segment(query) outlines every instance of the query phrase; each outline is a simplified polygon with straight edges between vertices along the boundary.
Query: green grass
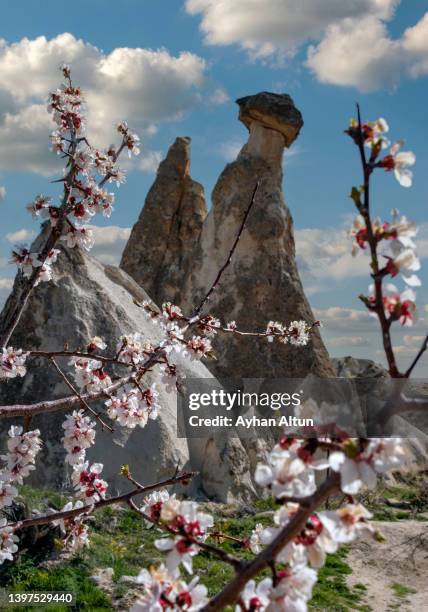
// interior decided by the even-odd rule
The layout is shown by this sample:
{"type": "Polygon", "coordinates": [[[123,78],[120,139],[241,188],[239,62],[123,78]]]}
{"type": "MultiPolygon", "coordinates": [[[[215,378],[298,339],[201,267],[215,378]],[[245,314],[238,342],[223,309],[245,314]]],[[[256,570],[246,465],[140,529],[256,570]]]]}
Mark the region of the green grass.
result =
{"type": "Polygon", "coordinates": [[[348,548],[344,547],[334,554],[328,555],[325,566],[318,571],[318,581],[314,589],[313,596],[308,609],[326,612],[347,612],[350,610],[358,610],[364,612],[369,611],[370,607],[362,603],[362,599],[365,593],[366,589],[365,585],[359,583],[350,588],[347,584],[347,578],[353,571],[346,562],[346,558],[348,553],[348,548]]]}
{"type": "Polygon", "coordinates": [[[411,594],[415,594],[417,591],[411,588],[396,582],[395,582],[391,584],[390,585],[390,589],[391,588],[395,596],[400,599],[406,599],[407,595],[411,594]]]}
{"type": "MultiPolygon", "coordinates": [[[[160,564],[165,558],[154,546],[154,540],[162,536],[156,528],[148,528],[140,518],[130,509],[108,507],[94,514],[90,528],[91,547],[81,551],[70,559],[62,559],[52,546],[53,533],[43,545],[20,554],[14,563],[6,563],[0,567],[0,587],[8,590],[31,591],[71,591],[78,597],[74,607],[58,606],[49,607],[52,612],[72,610],[108,611],[120,607],[120,598],[126,596],[130,586],[119,581],[125,575],[135,576],[142,568],[160,564]],[[113,567],[112,590],[115,604],[90,578],[98,569],[113,567]]],[[[367,611],[371,609],[363,602],[367,587],[359,582],[350,588],[346,582],[352,571],[346,560],[348,552],[346,547],[335,554],[328,555],[326,564],[319,572],[313,598],[309,605],[311,611],[346,612],[352,610],[367,611]]],[[[233,517],[228,516],[229,506],[216,523],[216,528],[224,534],[243,539],[251,533],[257,523],[270,524],[272,517],[261,513],[274,509],[278,506],[272,498],[257,501],[254,510],[260,514],[239,516],[239,508],[233,517]]],[[[232,568],[211,555],[204,552],[194,558],[195,573],[208,588],[209,595],[213,595],[224,587],[234,574],[232,568]]],[[[66,500],[62,495],[23,487],[21,492],[28,506],[39,510],[46,507],[61,508],[66,500]]],[[[415,517],[409,513],[377,507],[375,516],[381,520],[402,520],[415,517]]],[[[220,544],[222,548],[244,559],[252,559],[252,554],[231,541],[225,540],[220,544]]],[[[408,488],[389,487],[389,494],[394,497],[414,499],[408,488]]],[[[396,595],[402,598],[411,591],[395,582],[391,587],[396,595]]],[[[37,607],[21,607],[15,610],[38,611],[37,607]]],[[[258,579],[270,573],[266,570],[258,579]]]]}

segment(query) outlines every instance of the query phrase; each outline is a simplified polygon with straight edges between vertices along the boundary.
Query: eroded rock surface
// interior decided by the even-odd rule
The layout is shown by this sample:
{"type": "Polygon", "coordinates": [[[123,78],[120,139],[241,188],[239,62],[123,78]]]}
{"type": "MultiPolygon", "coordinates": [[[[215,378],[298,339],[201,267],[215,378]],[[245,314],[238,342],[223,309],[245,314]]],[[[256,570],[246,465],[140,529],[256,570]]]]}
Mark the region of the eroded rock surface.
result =
{"type": "Polygon", "coordinates": [[[207,213],[203,187],[191,178],[189,173],[190,161],[190,138],[180,137],[171,146],[164,161],[160,164],[155,181],[147,195],[144,206],[137,222],[134,226],[123,254],[120,266],[142,286],[157,304],[167,301],[178,303],[181,298],[181,290],[184,270],[188,268],[187,255],[192,253],[198,240],[202,225],[207,213]]]}
{"type": "MultiPolygon", "coordinates": [[[[100,263],[80,250],[61,247],[61,253],[54,267],[56,277],[54,282],[40,284],[34,291],[18,327],[11,340],[11,344],[27,349],[52,351],[61,350],[66,341],[70,349],[85,346],[91,337],[98,335],[104,338],[111,352],[115,350],[121,335],[138,331],[149,341],[155,344],[160,340],[160,330],[149,321],[142,308],[135,305],[148,298],[146,292],[121,269],[100,263]]],[[[200,476],[194,485],[193,494],[224,501],[247,500],[254,494],[250,473],[250,461],[239,440],[225,441],[202,439],[188,440],[177,438],[176,394],[166,391],[155,368],[144,380],[149,384],[156,382],[161,407],[159,419],[148,421],[147,427],[131,430],[115,425],[115,433],[103,432],[97,424],[96,444],[88,454],[91,459],[104,463],[103,475],[109,483],[111,492],[130,488],[128,484],[119,474],[121,465],[128,464],[136,478],[145,484],[173,475],[176,468],[200,471],[200,476]]],[[[56,372],[40,359],[28,358],[28,374],[23,378],[4,383],[0,387],[0,404],[30,403],[71,394],[56,372]]],[[[67,487],[69,470],[64,464],[64,452],[61,441],[65,411],[34,417],[30,427],[41,427],[44,444],[43,454],[38,460],[33,483],[46,486],[67,487]]],[[[207,378],[212,377],[202,363],[188,361],[177,355],[177,366],[185,376],[207,378]]],[[[0,445],[4,447],[6,429],[19,419],[4,419],[0,445]]],[[[4,317],[16,297],[18,279],[0,318],[4,317]]],[[[105,409],[102,401],[97,407],[104,417],[105,409]]],[[[67,361],[59,359],[63,368],[68,371],[67,361]]]]}
{"type": "MultiPolygon", "coordinates": [[[[166,259],[174,251],[177,267],[166,281],[157,272],[157,261],[163,258],[158,254],[151,255],[148,248],[142,258],[134,248],[132,267],[124,255],[121,265],[140,283],[140,278],[134,270],[144,270],[145,287],[158,303],[172,298],[189,313],[209,288],[229,252],[250,201],[256,182],[261,181],[257,197],[231,264],[207,307],[209,311],[221,317],[223,321],[235,320],[241,330],[264,330],[268,321],[289,322],[300,318],[313,323],[314,317],[303,290],[296,265],[292,218],[284,200],[282,189],[284,146],[289,147],[298,135],[303,123],[301,115],[289,95],[263,92],[237,100],[240,119],[250,131],[249,139],[234,162],[226,166],[215,187],[212,196],[212,208],[200,228],[203,214],[199,214],[192,241],[172,242],[182,250],[172,249],[166,241],[160,248],[166,259]],[[171,278],[176,285],[175,295],[171,285],[171,278]]],[[[310,373],[322,376],[333,376],[333,370],[326,350],[317,330],[310,344],[304,349],[228,335],[215,339],[218,360],[207,365],[217,375],[228,377],[304,377],[310,373]]],[[[148,212],[143,209],[125,253],[131,253],[131,243],[144,242],[144,237],[158,227],[163,218],[163,201],[157,195],[162,165],[155,183],[147,199],[148,212]]],[[[176,218],[179,227],[182,221],[181,213],[176,218]]]]}

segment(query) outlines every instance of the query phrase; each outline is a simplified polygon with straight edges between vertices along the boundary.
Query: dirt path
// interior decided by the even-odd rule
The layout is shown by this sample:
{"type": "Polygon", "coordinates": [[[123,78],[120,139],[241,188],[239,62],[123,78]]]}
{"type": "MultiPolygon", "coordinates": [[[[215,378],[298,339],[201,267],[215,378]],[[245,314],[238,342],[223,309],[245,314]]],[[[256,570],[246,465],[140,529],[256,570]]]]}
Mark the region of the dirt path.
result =
{"type": "Polygon", "coordinates": [[[393,522],[373,522],[383,535],[386,541],[378,543],[369,538],[361,539],[352,546],[346,560],[354,571],[349,578],[349,586],[359,583],[364,585],[367,589],[364,599],[364,603],[376,612],[421,612],[428,609],[428,522],[410,520],[393,522]]]}

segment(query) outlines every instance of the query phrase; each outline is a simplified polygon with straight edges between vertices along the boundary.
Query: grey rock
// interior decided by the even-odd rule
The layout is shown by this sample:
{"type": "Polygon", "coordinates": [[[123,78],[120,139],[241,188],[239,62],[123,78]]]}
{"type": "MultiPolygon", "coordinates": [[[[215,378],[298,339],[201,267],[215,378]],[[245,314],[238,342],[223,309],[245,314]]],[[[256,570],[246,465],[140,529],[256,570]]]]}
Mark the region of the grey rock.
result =
{"type": "Polygon", "coordinates": [[[285,146],[289,147],[297,137],[303,124],[303,120],[300,111],[296,108],[292,99],[289,95],[266,92],[262,92],[254,95],[241,98],[236,101],[239,106],[239,118],[250,131],[253,121],[256,121],[265,127],[279,132],[284,136],[285,142],[285,146]]]}
{"type": "MultiPolygon", "coordinates": [[[[143,245],[146,237],[162,226],[168,226],[172,213],[168,213],[168,222],[164,224],[164,193],[170,180],[170,155],[175,160],[176,142],[161,167],[120,264],[137,282],[143,283],[148,292],[158,304],[168,300],[176,301],[189,315],[211,285],[228,254],[249,203],[256,181],[260,181],[259,192],[231,264],[206,308],[224,321],[235,320],[241,330],[264,330],[269,319],[286,323],[299,318],[313,323],[314,317],[304,293],[296,267],[293,222],[282,193],[282,162],[284,146],[289,146],[297,136],[303,123],[300,114],[289,95],[263,92],[238,100],[239,117],[250,131],[249,139],[234,162],[226,166],[215,187],[212,196],[212,207],[205,219],[202,205],[190,207],[192,219],[197,211],[192,238],[182,241],[171,238],[172,232],[168,229],[163,240],[152,254],[150,249],[138,250],[137,244],[143,245]],[[170,261],[172,255],[175,263],[159,266],[158,261],[170,261]]],[[[305,377],[310,373],[321,376],[333,376],[334,372],[319,333],[316,329],[309,345],[303,349],[228,335],[217,338],[214,343],[218,359],[207,366],[220,377],[257,378],[305,377]]],[[[189,228],[189,211],[174,205],[175,223],[189,228]]],[[[184,157],[180,167],[189,160],[188,147],[180,147],[179,151],[184,157]]]]}
{"type": "MultiPolygon", "coordinates": [[[[61,253],[54,267],[55,280],[36,287],[11,341],[12,345],[35,350],[61,350],[66,342],[71,350],[85,346],[90,338],[96,335],[104,338],[110,350],[114,351],[121,335],[138,331],[150,342],[157,344],[161,337],[160,329],[151,322],[137,304],[148,298],[144,290],[122,270],[116,267],[102,264],[79,249],[68,249],[61,245],[61,253]]],[[[155,367],[144,379],[148,384],[157,383],[161,408],[159,418],[149,422],[144,429],[129,430],[116,425],[114,434],[97,426],[96,443],[88,454],[90,459],[104,464],[103,476],[109,483],[109,492],[129,490],[129,485],[119,473],[121,465],[128,464],[135,478],[146,484],[173,475],[177,467],[183,470],[191,469],[200,472],[191,490],[194,495],[226,502],[238,499],[245,501],[253,497],[255,493],[249,472],[250,462],[239,440],[193,439],[177,438],[176,393],[168,392],[160,382],[160,375],[155,367]],[[213,453],[215,448],[217,464],[207,460],[213,453]],[[223,474],[222,482],[217,482],[219,469],[223,474]]],[[[33,477],[32,484],[69,489],[69,469],[64,463],[65,453],[61,443],[64,412],[56,412],[35,417],[30,425],[41,429],[44,448],[33,477]]],[[[46,399],[53,399],[71,394],[57,373],[40,358],[28,358],[28,372],[24,378],[13,380],[0,386],[0,404],[32,403],[46,399]]],[[[176,362],[181,373],[186,377],[203,378],[213,377],[202,363],[189,361],[178,356],[176,362]]],[[[19,281],[17,277],[11,294],[0,317],[0,326],[17,296],[19,281]]],[[[18,419],[8,419],[3,422],[3,432],[0,448],[5,448],[5,430],[18,419]]],[[[101,402],[95,407],[105,416],[105,406],[101,402]]],[[[62,358],[61,366],[68,371],[67,359],[62,358]]]]}
{"type": "Polygon", "coordinates": [[[190,161],[190,138],[180,136],[171,146],[166,157],[160,164],[155,182],[148,193],[139,218],[133,228],[128,242],[124,250],[120,266],[139,284],[143,287],[156,303],[167,301],[178,303],[182,284],[182,271],[188,267],[187,257],[193,250],[198,240],[202,225],[207,213],[203,187],[191,178],[189,173],[190,161]]]}

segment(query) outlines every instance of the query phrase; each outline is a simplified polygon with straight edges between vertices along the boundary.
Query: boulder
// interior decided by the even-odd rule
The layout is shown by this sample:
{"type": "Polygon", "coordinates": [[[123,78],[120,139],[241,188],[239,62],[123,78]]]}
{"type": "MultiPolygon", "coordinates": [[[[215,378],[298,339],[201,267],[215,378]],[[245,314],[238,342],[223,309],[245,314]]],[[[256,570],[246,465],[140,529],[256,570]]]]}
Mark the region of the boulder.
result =
{"type": "MultiPolygon", "coordinates": [[[[148,298],[147,294],[132,278],[119,268],[103,264],[79,249],[71,249],[61,246],[61,252],[54,268],[55,280],[36,287],[11,341],[11,345],[25,349],[53,351],[62,349],[66,342],[71,349],[85,346],[90,338],[97,335],[104,338],[110,351],[114,351],[121,335],[138,331],[151,343],[158,343],[161,333],[137,304],[148,298]]],[[[96,445],[88,452],[90,459],[104,464],[103,475],[109,483],[111,493],[129,488],[129,484],[119,474],[121,465],[128,464],[136,478],[145,484],[173,475],[176,469],[200,471],[200,475],[193,485],[192,495],[223,501],[241,500],[247,501],[255,494],[250,475],[252,467],[251,461],[239,440],[195,439],[190,440],[177,438],[176,392],[168,392],[160,382],[160,375],[155,367],[144,379],[148,383],[157,383],[161,408],[159,418],[148,422],[147,427],[130,430],[115,425],[113,434],[97,425],[96,445]],[[217,476],[221,472],[221,483],[217,476]]],[[[64,463],[64,451],[61,442],[64,411],[34,417],[30,427],[40,427],[44,444],[43,454],[39,458],[32,484],[66,489],[69,485],[69,470],[64,463]]],[[[28,371],[26,377],[1,384],[0,390],[0,404],[32,403],[46,399],[54,399],[71,393],[52,367],[40,358],[28,358],[28,371]]],[[[177,367],[184,377],[208,378],[213,377],[201,362],[193,362],[177,355],[177,367]]],[[[0,327],[19,292],[19,275],[0,317],[0,327]]],[[[5,430],[20,419],[5,419],[0,449],[5,447],[5,430]]],[[[57,358],[64,370],[69,370],[66,359],[57,358]]],[[[101,401],[96,407],[103,416],[106,410],[101,401]]],[[[42,239],[40,235],[32,249],[36,250],[42,239]]]]}

